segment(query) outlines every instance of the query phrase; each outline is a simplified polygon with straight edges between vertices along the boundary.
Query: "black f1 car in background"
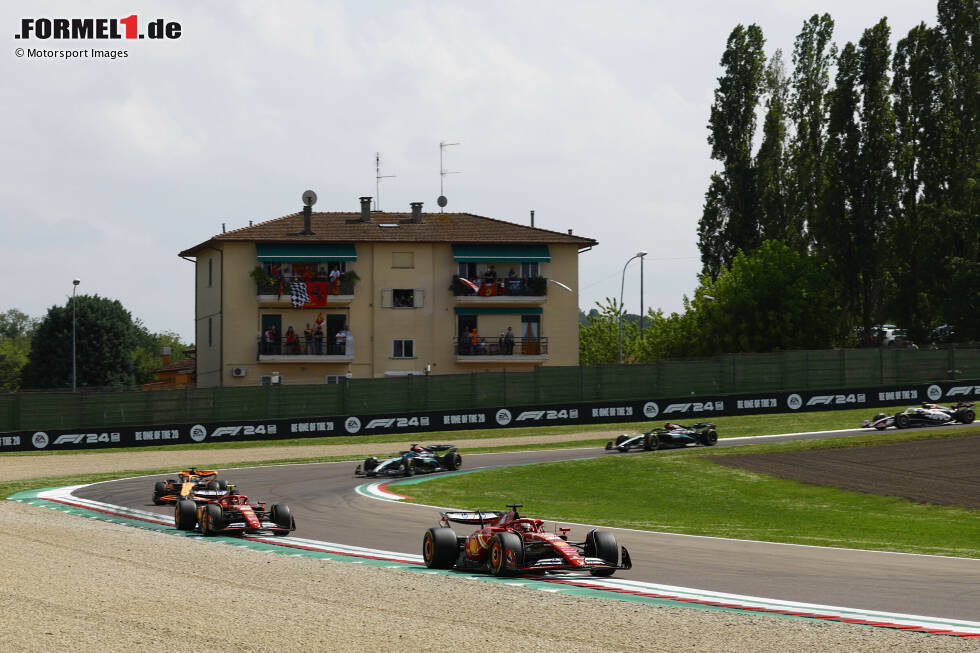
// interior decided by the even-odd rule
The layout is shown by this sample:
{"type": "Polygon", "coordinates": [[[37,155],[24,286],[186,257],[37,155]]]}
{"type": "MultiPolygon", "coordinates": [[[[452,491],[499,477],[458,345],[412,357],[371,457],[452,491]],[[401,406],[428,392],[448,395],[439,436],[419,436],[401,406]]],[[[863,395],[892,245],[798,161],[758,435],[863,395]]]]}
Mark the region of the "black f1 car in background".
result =
{"type": "Polygon", "coordinates": [[[423,558],[427,567],[437,569],[452,569],[482,571],[498,576],[568,572],[588,573],[594,576],[610,576],[618,569],[631,569],[630,556],[625,547],[619,548],[612,532],[591,529],[582,542],[569,541],[567,528],[556,528],[557,532],[549,532],[544,529],[542,520],[522,517],[518,511],[522,504],[509,504],[510,512],[494,511],[442,512],[440,526],[428,529],[423,537],[423,558]],[[458,537],[449,523],[480,525],[480,529],[466,537],[458,537]]]}
{"type": "Polygon", "coordinates": [[[717,443],[718,436],[714,423],[697,423],[687,426],[667,422],[663,428],[655,428],[638,435],[621,434],[616,440],[607,442],[604,449],[625,452],[635,448],[641,448],[648,451],[652,451],[661,448],[675,448],[690,445],[712,446],[717,443]]]}
{"type": "Polygon", "coordinates": [[[865,428],[874,428],[880,430],[893,426],[898,429],[921,426],[937,426],[955,423],[971,424],[975,418],[974,402],[969,401],[963,401],[949,407],[931,403],[924,403],[919,407],[910,408],[892,415],[879,413],[870,420],[865,420],[861,425],[865,428]]]}
{"type": "Polygon", "coordinates": [[[262,534],[270,531],[275,535],[285,535],[296,528],[294,519],[288,504],[273,504],[267,508],[265,502],[261,501],[251,503],[248,497],[240,494],[234,485],[229,484],[226,491],[208,503],[199,505],[192,500],[183,499],[178,501],[175,508],[175,527],[179,530],[189,531],[198,530],[205,536],[224,534],[262,534]]]}
{"type": "Polygon", "coordinates": [[[455,445],[445,444],[430,445],[425,447],[412,443],[410,450],[401,452],[396,456],[382,460],[375,457],[366,458],[363,465],[358,465],[354,472],[356,476],[376,477],[381,476],[411,476],[417,473],[428,473],[444,471],[453,471],[459,468],[461,464],[461,457],[455,445]]]}
{"type": "Polygon", "coordinates": [[[177,473],[177,479],[168,479],[156,482],[154,487],[152,500],[155,505],[171,504],[183,499],[206,502],[224,493],[227,486],[226,481],[218,479],[219,472],[215,470],[200,470],[193,467],[177,473]]]}

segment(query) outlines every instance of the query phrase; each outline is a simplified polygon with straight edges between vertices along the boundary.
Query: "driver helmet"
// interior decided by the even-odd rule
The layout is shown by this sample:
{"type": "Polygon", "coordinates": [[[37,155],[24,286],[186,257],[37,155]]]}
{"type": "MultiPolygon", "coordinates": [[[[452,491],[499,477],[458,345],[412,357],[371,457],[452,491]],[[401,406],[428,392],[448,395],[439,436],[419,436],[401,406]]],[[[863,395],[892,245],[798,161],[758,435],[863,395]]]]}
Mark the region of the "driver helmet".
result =
{"type": "Polygon", "coordinates": [[[412,446],[411,450],[416,453],[422,453],[424,450],[421,446],[416,444],[412,446]]]}

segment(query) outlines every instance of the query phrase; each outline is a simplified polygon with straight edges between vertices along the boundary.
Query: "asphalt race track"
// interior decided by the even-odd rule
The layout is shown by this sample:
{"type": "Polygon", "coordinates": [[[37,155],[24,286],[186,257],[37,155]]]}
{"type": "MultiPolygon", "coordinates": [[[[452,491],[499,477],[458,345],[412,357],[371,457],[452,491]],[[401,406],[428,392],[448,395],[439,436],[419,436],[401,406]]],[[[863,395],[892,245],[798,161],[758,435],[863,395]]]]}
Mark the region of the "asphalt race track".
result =
{"type": "MultiPolygon", "coordinates": [[[[980,560],[803,546],[611,529],[630,552],[634,569],[616,574],[622,578],[745,595],[870,610],[968,620],[980,620],[980,560]]],[[[438,512],[435,508],[370,499],[354,492],[365,480],[353,476],[354,461],[234,469],[221,476],[236,484],[251,498],[290,504],[297,519],[297,537],[418,555],[424,530],[437,524],[438,512]]],[[[172,515],[173,506],[154,506],[150,500],[153,484],[163,476],[103,482],[75,491],[79,497],[172,515]]],[[[593,448],[493,454],[464,455],[463,469],[576,459],[620,454],[593,448]]],[[[720,440],[719,446],[819,437],[840,437],[869,431],[843,431],[720,440]]],[[[584,536],[585,527],[571,524],[573,538],[584,536]]]]}

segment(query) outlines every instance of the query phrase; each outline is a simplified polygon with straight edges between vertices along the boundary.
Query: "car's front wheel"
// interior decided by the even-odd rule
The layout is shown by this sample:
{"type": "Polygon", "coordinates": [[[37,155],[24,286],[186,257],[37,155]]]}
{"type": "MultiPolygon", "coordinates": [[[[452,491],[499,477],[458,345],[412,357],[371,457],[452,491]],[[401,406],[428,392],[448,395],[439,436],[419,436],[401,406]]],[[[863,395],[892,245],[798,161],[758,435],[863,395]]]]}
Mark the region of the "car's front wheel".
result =
{"type": "Polygon", "coordinates": [[[161,505],[165,503],[162,498],[166,493],[167,484],[163,481],[159,481],[155,483],[153,495],[153,503],[156,505],[161,505]]]}
{"type": "Polygon", "coordinates": [[[221,506],[214,504],[208,504],[205,507],[201,523],[201,531],[203,535],[208,536],[217,535],[224,527],[223,512],[221,506]]]}
{"type": "Polygon", "coordinates": [[[894,420],[896,428],[901,429],[907,428],[910,426],[911,422],[909,415],[903,412],[895,414],[895,420],[894,420]]]}
{"type": "MultiPolygon", "coordinates": [[[[619,548],[615,537],[611,532],[605,531],[593,530],[587,535],[585,546],[585,554],[589,557],[596,557],[601,559],[614,567],[618,565],[619,557],[619,548]]],[[[591,575],[602,577],[611,576],[615,572],[615,568],[602,568],[590,570],[591,575]]]]}
{"type": "Polygon", "coordinates": [[[283,536],[288,534],[290,530],[295,529],[295,523],[289,506],[285,504],[273,504],[270,509],[270,518],[280,528],[272,532],[276,535],[283,536]]]}
{"type": "Polygon", "coordinates": [[[660,448],[660,439],[656,433],[649,433],[644,436],[643,443],[644,449],[648,451],[654,451],[660,448]]]}

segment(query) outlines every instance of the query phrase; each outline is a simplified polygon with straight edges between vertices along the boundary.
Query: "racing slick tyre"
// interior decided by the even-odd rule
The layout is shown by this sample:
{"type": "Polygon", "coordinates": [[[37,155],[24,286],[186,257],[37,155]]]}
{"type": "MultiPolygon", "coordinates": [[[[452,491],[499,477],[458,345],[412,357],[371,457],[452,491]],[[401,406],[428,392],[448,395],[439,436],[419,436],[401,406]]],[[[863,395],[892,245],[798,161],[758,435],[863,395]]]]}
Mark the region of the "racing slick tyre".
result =
{"type": "MultiPolygon", "coordinates": [[[[591,530],[587,536],[584,549],[586,557],[597,557],[614,566],[618,565],[619,557],[619,549],[614,535],[607,531],[591,530]]],[[[605,577],[613,575],[616,569],[595,569],[590,572],[593,576],[605,577]]]]}
{"type": "Polygon", "coordinates": [[[220,484],[216,481],[211,481],[207,483],[206,489],[209,490],[221,490],[220,484]]]}
{"type": "Polygon", "coordinates": [[[649,433],[644,436],[643,442],[643,446],[645,450],[650,451],[654,451],[660,448],[660,442],[659,438],[656,433],[649,433]]]}
{"type": "Polygon", "coordinates": [[[911,425],[911,421],[909,415],[903,412],[895,414],[894,424],[897,429],[902,429],[907,428],[911,425]]]}
{"type": "Polygon", "coordinates": [[[197,521],[196,508],[195,502],[191,500],[180,500],[176,503],[175,512],[175,527],[179,530],[190,531],[194,530],[197,521]]]}
{"type": "Polygon", "coordinates": [[[409,477],[414,476],[416,472],[413,460],[409,458],[404,461],[404,476],[409,477]]]}
{"type": "Polygon", "coordinates": [[[490,571],[494,576],[513,576],[523,565],[523,544],[521,539],[518,535],[508,532],[496,534],[490,544],[488,559],[490,571]]]}
{"type": "Polygon", "coordinates": [[[366,473],[375,469],[379,463],[378,458],[374,457],[370,457],[365,459],[363,466],[363,471],[366,473]]]}
{"type": "Polygon", "coordinates": [[[627,435],[626,434],[622,434],[618,436],[617,435],[614,446],[618,446],[617,447],[628,439],[629,439],[627,435]]]}
{"type": "Polygon", "coordinates": [[[213,536],[218,534],[224,528],[222,507],[216,504],[207,504],[204,508],[201,523],[201,531],[204,536],[213,536]]]}
{"type": "Polygon", "coordinates": [[[718,435],[716,429],[709,429],[700,434],[699,439],[703,446],[713,446],[717,443],[718,439],[718,435]]]}
{"type": "Polygon", "coordinates": [[[975,418],[975,411],[971,408],[961,408],[953,412],[953,419],[964,424],[971,424],[975,418]]]}
{"type": "Polygon", "coordinates": [[[458,469],[461,457],[455,452],[449,452],[441,457],[441,461],[448,471],[453,471],[458,469]]]}
{"type": "Polygon", "coordinates": [[[277,524],[280,528],[273,531],[274,535],[281,536],[287,535],[290,530],[295,529],[295,523],[289,506],[285,504],[273,504],[270,509],[270,514],[271,520],[277,524]]]}
{"type": "Polygon", "coordinates": [[[427,530],[423,538],[422,553],[425,564],[428,568],[439,569],[450,569],[454,567],[459,553],[459,548],[457,536],[451,528],[433,527],[427,530]]]}
{"type": "Polygon", "coordinates": [[[155,483],[152,502],[156,505],[161,505],[166,503],[160,498],[165,495],[167,486],[164,481],[159,481],[155,483]]]}

